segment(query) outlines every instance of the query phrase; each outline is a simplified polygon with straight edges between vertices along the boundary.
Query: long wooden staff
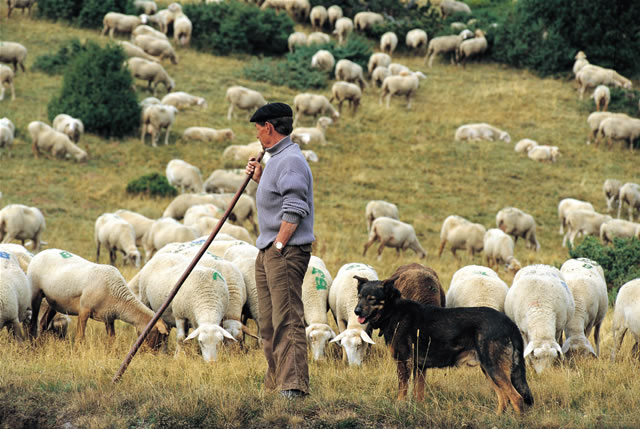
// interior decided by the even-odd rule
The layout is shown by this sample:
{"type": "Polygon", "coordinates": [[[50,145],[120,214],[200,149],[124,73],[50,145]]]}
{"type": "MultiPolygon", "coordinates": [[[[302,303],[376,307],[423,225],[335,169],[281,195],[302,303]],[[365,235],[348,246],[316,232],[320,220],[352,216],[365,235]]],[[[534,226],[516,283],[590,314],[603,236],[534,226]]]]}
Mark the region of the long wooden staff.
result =
{"type": "MultiPolygon", "coordinates": [[[[182,275],[165,301],[152,318],[138,338],[121,365],[118,371],[112,379],[113,383],[118,382],[145,339],[160,318],[175,296],[184,282],[201,258],[229,216],[239,198],[246,188],[252,176],[247,174],[246,179],[233,198],[222,217],[217,224],[190,264],[182,275]]],[[[259,164],[264,154],[262,151],[256,160],[259,164]]]]}

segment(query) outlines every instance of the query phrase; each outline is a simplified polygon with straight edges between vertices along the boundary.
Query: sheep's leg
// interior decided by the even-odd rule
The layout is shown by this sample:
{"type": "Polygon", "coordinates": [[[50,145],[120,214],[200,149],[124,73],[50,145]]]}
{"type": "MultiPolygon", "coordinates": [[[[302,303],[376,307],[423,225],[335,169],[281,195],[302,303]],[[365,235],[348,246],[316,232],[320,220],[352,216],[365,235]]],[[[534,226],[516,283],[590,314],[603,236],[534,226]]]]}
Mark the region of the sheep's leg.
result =
{"type": "Polygon", "coordinates": [[[99,263],[100,252],[100,248],[101,246],[100,241],[97,241],[96,244],[96,263],[99,263]]]}
{"type": "Polygon", "coordinates": [[[412,93],[411,93],[406,96],[408,102],[407,107],[407,109],[410,109],[411,108],[412,98],[412,93]]]}
{"type": "Polygon", "coordinates": [[[106,332],[109,337],[115,337],[114,319],[109,319],[105,321],[105,326],[106,332]]]}
{"type": "Polygon", "coordinates": [[[109,30],[109,26],[105,24],[105,25],[101,33],[101,37],[102,36],[106,35],[108,30],[109,30]]]}
{"type": "Polygon", "coordinates": [[[91,310],[89,309],[83,309],[79,312],[78,317],[76,339],[78,341],[82,341],[84,340],[87,322],[90,316],[91,310]]]}
{"type": "Polygon", "coordinates": [[[186,338],[186,333],[188,329],[188,326],[186,326],[186,321],[183,319],[176,319],[176,327],[177,331],[176,340],[176,348],[175,352],[174,357],[178,357],[178,356],[182,351],[182,347],[184,343],[184,339],[186,338]]]}
{"type": "Polygon", "coordinates": [[[386,108],[389,109],[390,105],[391,93],[388,93],[386,97],[386,108]]]}
{"type": "MultiPolygon", "coordinates": [[[[231,103],[228,110],[227,119],[230,120],[232,119],[232,114],[234,106],[233,103],[231,103]]],[[[294,125],[295,127],[295,124],[294,125]]]]}
{"type": "Polygon", "coordinates": [[[602,321],[601,323],[596,324],[594,328],[594,341],[596,348],[596,353],[598,357],[600,354],[600,330],[602,321]]]}
{"type": "Polygon", "coordinates": [[[164,144],[167,145],[168,145],[169,138],[169,134],[171,126],[171,123],[166,129],[165,140],[164,144]]]}
{"type": "Polygon", "coordinates": [[[35,159],[38,159],[39,155],[39,152],[37,144],[37,139],[36,137],[33,141],[32,146],[32,150],[35,159]]]}
{"type": "Polygon", "coordinates": [[[109,38],[112,39],[113,39],[113,38],[115,31],[115,27],[114,27],[109,30],[109,38]]]}
{"type": "Polygon", "coordinates": [[[629,220],[631,222],[633,222],[633,212],[634,208],[633,204],[629,204],[628,206],[629,220]]]}
{"type": "Polygon", "coordinates": [[[343,98],[342,100],[340,100],[338,105],[339,109],[339,113],[342,114],[342,107],[344,100],[343,98]]]}
{"type": "Polygon", "coordinates": [[[447,240],[446,242],[446,239],[441,242],[438,252],[438,257],[440,258],[443,251],[445,247],[447,240]]]}
{"type": "Polygon", "coordinates": [[[44,314],[43,315],[39,324],[40,326],[40,332],[43,333],[48,330],[56,314],[56,311],[50,306],[48,306],[48,307],[44,314]]]}
{"type": "Polygon", "coordinates": [[[112,266],[115,266],[116,259],[117,255],[116,256],[116,251],[114,248],[110,248],[112,249],[109,249],[110,263],[112,266]]]}
{"type": "Polygon", "coordinates": [[[368,249],[377,239],[378,238],[375,234],[374,236],[369,238],[369,240],[365,243],[364,247],[363,256],[365,256],[368,249]]]}
{"type": "MultiPolygon", "coordinates": [[[[15,91],[13,83],[12,82],[10,86],[11,92],[11,99],[14,100],[15,100],[15,91]]],[[[24,69],[23,70],[24,72],[24,69]]]]}
{"type": "Polygon", "coordinates": [[[17,318],[13,319],[8,325],[8,327],[12,334],[16,339],[18,342],[22,342],[24,339],[24,337],[21,324],[17,318]]]}
{"type": "Polygon", "coordinates": [[[614,361],[617,353],[621,347],[626,333],[628,328],[621,328],[619,331],[614,320],[614,325],[612,330],[613,332],[614,343],[612,349],[611,360],[614,361]]]}
{"type": "Polygon", "coordinates": [[[606,112],[608,108],[609,100],[605,99],[603,110],[605,112],[606,112]]]}
{"type": "Polygon", "coordinates": [[[390,240],[381,240],[381,242],[377,252],[378,254],[378,258],[376,259],[380,260],[383,251],[389,241],[390,240]]]}

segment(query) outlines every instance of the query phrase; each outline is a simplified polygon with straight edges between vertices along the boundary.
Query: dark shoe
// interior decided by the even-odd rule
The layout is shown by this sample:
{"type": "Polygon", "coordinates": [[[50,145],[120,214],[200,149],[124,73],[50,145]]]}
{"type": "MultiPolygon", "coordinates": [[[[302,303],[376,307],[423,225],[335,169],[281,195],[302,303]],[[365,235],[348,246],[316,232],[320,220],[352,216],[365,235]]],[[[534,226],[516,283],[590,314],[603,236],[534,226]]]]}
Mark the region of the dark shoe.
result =
{"type": "Polygon", "coordinates": [[[286,390],[282,390],[280,393],[282,396],[288,399],[301,398],[305,396],[305,394],[303,391],[296,389],[290,389],[286,390]]]}

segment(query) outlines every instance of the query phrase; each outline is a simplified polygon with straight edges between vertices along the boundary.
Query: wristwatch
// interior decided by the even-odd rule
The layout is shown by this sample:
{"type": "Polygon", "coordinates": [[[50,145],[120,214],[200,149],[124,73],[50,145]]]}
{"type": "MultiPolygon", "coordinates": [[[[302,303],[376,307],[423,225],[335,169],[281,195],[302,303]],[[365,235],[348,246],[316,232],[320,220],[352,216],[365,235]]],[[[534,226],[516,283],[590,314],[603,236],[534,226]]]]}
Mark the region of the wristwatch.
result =
{"type": "Polygon", "coordinates": [[[275,248],[279,250],[281,250],[283,247],[283,243],[278,241],[276,242],[275,243],[275,248]]]}

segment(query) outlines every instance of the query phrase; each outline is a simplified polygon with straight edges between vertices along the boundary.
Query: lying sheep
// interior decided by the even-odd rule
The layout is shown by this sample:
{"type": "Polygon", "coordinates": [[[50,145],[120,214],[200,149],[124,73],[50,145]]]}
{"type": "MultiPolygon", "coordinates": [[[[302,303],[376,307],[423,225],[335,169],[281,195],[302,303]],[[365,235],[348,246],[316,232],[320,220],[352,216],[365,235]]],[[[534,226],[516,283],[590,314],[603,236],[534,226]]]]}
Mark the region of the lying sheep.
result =
{"type": "Polygon", "coordinates": [[[408,75],[390,76],[386,77],[382,83],[381,92],[379,99],[379,104],[382,105],[382,101],[386,96],[386,107],[388,110],[390,103],[391,96],[405,96],[407,100],[407,109],[410,109],[413,98],[419,86],[420,79],[424,79],[427,77],[420,72],[415,72],[408,75]]]}
{"type": "Polygon", "coordinates": [[[65,114],[58,114],[54,119],[52,124],[54,129],[59,132],[66,134],[73,142],[77,143],[84,132],[84,125],[81,119],[75,118],[69,115],[65,114]]]}
{"type": "Polygon", "coordinates": [[[558,205],[558,214],[560,221],[560,228],[559,233],[564,235],[564,228],[566,227],[567,217],[570,212],[577,209],[596,211],[591,203],[571,198],[565,198],[560,201],[558,205]]]}
{"type": "Polygon", "coordinates": [[[372,200],[367,203],[365,210],[365,215],[367,223],[367,231],[371,231],[371,226],[374,220],[380,217],[387,217],[398,220],[399,218],[397,205],[383,200],[372,200]]]}
{"type": "Polygon", "coordinates": [[[0,281],[0,332],[5,325],[17,340],[20,341],[26,339],[22,330],[22,324],[29,321],[32,316],[31,297],[31,286],[27,277],[21,267],[17,257],[5,250],[0,250],[0,281]]]}
{"type": "Polygon", "coordinates": [[[198,106],[205,109],[209,106],[206,101],[203,97],[195,96],[181,91],[173,92],[166,95],[162,98],[161,103],[167,105],[171,105],[175,107],[179,110],[187,108],[191,106],[198,106]]]}
{"type": "Polygon", "coordinates": [[[536,252],[540,250],[540,245],[536,237],[536,224],[533,216],[517,208],[511,207],[505,207],[496,214],[496,226],[507,234],[513,236],[516,243],[520,237],[526,240],[526,247],[535,250],[536,252]]]}
{"type": "Polygon", "coordinates": [[[357,288],[358,282],[355,277],[365,278],[369,280],[379,280],[376,272],[371,266],[361,263],[349,263],[342,266],[334,279],[329,292],[329,305],[338,326],[339,334],[329,342],[339,342],[343,350],[343,361],[347,360],[350,365],[361,365],[364,357],[366,343],[375,344],[368,334],[367,324],[361,324],[354,312],[358,300],[357,295],[357,288]]]}
{"type": "Polygon", "coordinates": [[[440,4],[440,10],[443,20],[447,19],[450,15],[457,14],[471,14],[471,10],[469,6],[465,3],[460,1],[450,0],[443,0],[440,4]]]}
{"type": "Polygon", "coordinates": [[[263,149],[260,142],[256,141],[245,145],[231,145],[226,147],[222,154],[222,158],[228,160],[245,161],[252,157],[257,158],[262,151],[263,153],[263,149]]]}
{"type": "Polygon", "coordinates": [[[442,224],[440,235],[441,241],[438,253],[438,257],[440,258],[447,243],[450,243],[452,255],[457,259],[456,251],[460,249],[466,249],[471,256],[482,251],[484,246],[483,239],[487,229],[481,224],[471,222],[466,219],[456,215],[449,215],[442,224]]]}
{"type": "Polygon", "coordinates": [[[414,229],[411,225],[389,217],[382,216],[375,219],[372,223],[368,240],[364,246],[363,256],[365,256],[368,249],[374,242],[381,242],[378,251],[378,260],[380,260],[384,247],[396,248],[397,252],[404,251],[411,249],[421,258],[426,258],[426,252],[419,243],[414,229]]]}
{"type": "Polygon", "coordinates": [[[341,17],[336,20],[334,31],[333,29],[332,34],[338,37],[338,43],[342,44],[346,41],[347,37],[353,30],[354,25],[352,19],[347,17],[341,17]]]}
{"type": "Polygon", "coordinates": [[[106,35],[109,31],[109,36],[112,40],[116,31],[120,33],[131,34],[136,27],[147,22],[147,15],[143,14],[139,16],[130,15],[114,12],[108,12],[103,19],[103,29],[100,35],[106,35]]]}
{"type": "Polygon", "coordinates": [[[189,46],[192,33],[192,22],[185,14],[180,14],[175,17],[174,23],[174,43],[178,43],[183,46],[189,46]]]}
{"type": "Polygon", "coordinates": [[[614,179],[606,179],[603,185],[603,191],[605,198],[607,206],[607,210],[609,213],[612,209],[613,211],[614,203],[616,207],[619,203],[619,191],[622,185],[621,181],[614,179]]]}
{"type": "Polygon", "coordinates": [[[322,29],[325,23],[328,19],[328,15],[327,10],[323,5],[317,5],[312,8],[310,12],[309,19],[313,30],[322,29]]]}
{"type": "Polygon", "coordinates": [[[5,117],[0,119],[0,148],[5,147],[10,147],[13,143],[15,131],[15,127],[13,123],[7,118],[5,117]]]}
{"type": "Polygon", "coordinates": [[[169,41],[157,38],[153,36],[145,35],[138,35],[133,40],[134,44],[140,47],[148,54],[158,58],[160,60],[167,58],[174,64],[178,64],[178,58],[174,50],[169,41]]]}
{"type": "MultiPolygon", "coordinates": [[[[244,170],[240,169],[225,170],[223,169],[215,169],[210,175],[204,183],[204,192],[211,193],[219,193],[230,192],[235,193],[244,183],[246,179],[246,174],[244,170]]],[[[257,185],[254,181],[250,181],[245,190],[247,195],[254,197],[257,189],[257,185]]]]}
{"type": "Polygon", "coordinates": [[[13,9],[22,9],[22,13],[24,16],[24,10],[27,9],[29,17],[31,12],[31,7],[35,4],[36,0],[6,0],[7,5],[8,9],[7,18],[9,18],[13,9]]]}
{"type": "Polygon", "coordinates": [[[480,30],[476,30],[474,38],[465,40],[460,43],[456,51],[456,61],[465,67],[468,60],[470,58],[484,54],[488,48],[488,43],[484,33],[480,30]]]}
{"type": "Polygon", "coordinates": [[[527,152],[527,156],[531,159],[541,162],[555,162],[560,155],[558,146],[540,145],[537,146],[533,147],[527,152]]]}
{"type": "Polygon", "coordinates": [[[288,37],[288,46],[289,52],[293,53],[295,51],[295,47],[298,46],[305,46],[307,43],[307,37],[305,33],[299,32],[293,32],[295,33],[291,33],[288,37]]]}
{"type": "Polygon", "coordinates": [[[337,5],[332,5],[327,8],[327,13],[330,26],[335,28],[336,26],[337,21],[344,16],[344,15],[343,11],[341,7],[337,5]]]}
{"type": "Polygon", "coordinates": [[[183,225],[171,218],[164,217],[155,221],[144,236],[142,240],[145,253],[145,263],[151,259],[156,251],[160,249],[167,244],[178,242],[186,242],[196,239],[199,235],[199,231],[195,228],[183,225]]]}
{"type": "Polygon", "coordinates": [[[156,96],[158,86],[161,82],[169,93],[174,89],[175,84],[166,71],[160,64],[140,58],[135,57],[133,58],[129,58],[126,62],[128,67],[131,71],[134,78],[142,79],[148,82],[148,88],[150,89],[153,83],[153,95],[156,96]]]}
{"type": "MultiPolygon", "coordinates": [[[[28,276],[32,286],[32,303],[33,315],[30,328],[31,336],[37,335],[38,315],[42,298],[46,298],[52,310],[49,317],[53,317],[55,312],[78,316],[77,333],[76,338],[80,340],[84,339],[87,321],[90,318],[104,323],[109,336],[115,336],[114,321],[121,320],[135,326],[139,335],[154,316],[153,312],[142,304],[127,287],[125,279],[115,267],[92,263],[70,252],[59,249],[48,249],[35,256],[29,265],[28,276]]],[[[147,338],[147,342],[153,349],[157,346],[162,335],[168,335],[167,327],[162,321],[158,321],[147,338]]],[[[44,320],[44,325],[49,325],[49,320],[44,320]]]]}
{"type": "Polygon", "coordinates": [[[135,37],[143,35],[152,36],[159,39],[167,41],[169,40],[165,33],[159,31],[148,25],[138,25],[132,32],[132,39],[136,38],[135,37]]]}
{"type": "Polygon", "coordinates": [[[508,289],[507,284],[498,277],[497,273],[488,267],[473,265],[469,265],[462,268],[455,272],[452,278],[446,297],[446,308],[465,307],[478,307],[480,306],[492,308],[500,312],[504,313],[504,304],[508,289]]]}
{"type": "Polygon", "coordinates": [[[584,66],[589,64],[589,61],[585,58],[587,58],[586,54],[582,51],[579,51],[576,55],[574,65],[572,70],[574,74],[574,77],[578,72],[578,71],[584,67],[584,66]]]}
{"type": "Polygon", "coordinates": [[[302,299],[304,311],[305,328],[307,340],[312,352],[313,360],[318,361],[324,357],[324,350],[329,340],[334,339],[336,335],[329,325],[327,316],[328,308],[328,295],[333,281],[331,276],[323,261],[319,258],[312,255],[309,261],[308,267],[303,280],[302,287],[302,299]]]}
{"type": "Polygon", "coordinates": [[[392,55],[396,48],[398,44],[398,39],[397,35],[393,32],[386,32],[381,36],[380,41],[380,48],[382,52],[392,55]]]}
{"type": "Polygon", "coordinates": [[[306,39],[307,46],[311,46],[315,44],[326,44],[330,42],[330,36],[327,34],[320,32],[311,32],[307,37],[307,41],[306,39]]]}
{"type": "Polygon", "coordinates": [[[522,153],[527,153],[533,148],[539,145],[536,141],[529,139],[523,139],[519,141],[518,141],[515,146],[514,148],[515,152],[522,153]]]}
{"type": "Polygon", "coordinates": [[[117,251],[123,252],[124,257],[124,264],[129,263],[137,268],[140,266],[140,254],[136,246],[136,232],[131,224],[116,214],[106,213],[98,217],[95,223],[94,232],[94,236],[96,247],[96,262],[99,263],[100,250],[101,246],[105,246],[109,252],[111,265],[115,266],[117,251]]]}
{"type": "Polygon", "coordinates": [[[428,42],[427,34],[424,30],[420,29],[413,29],[407,32],[406,37],[405,43],[408,48],[414,51],[421,51],[427,48],[427,40],[428,42]]]}
{"type": "Polygon", "coordinates": [[[128,210],[120,209],[113,213],[120,217],[129,223],[133,227],[135,234],[136,245],[141,247],[142,243],[142,239],[153,223],[155,221],[141,214],[128,210]]]}
{"type": "Polygon", "coordinates": [[[155,1],[151,0],[134,0],[134,6],[139,9],[143,11],[144,13],[148,15],[152,15],[156,13],[158,9],[156,4],[155,1]]]}
{"type": "Polygon", "coordinates": [[[16,42],[2,41],[0,44],[0,62],[13,64],[14,72],[18,72],[18,65],[21,67],[23,72],[26,72],[25,66],[24,64],[26,59],[27,53],[27,49],[21,44],[16,42]]]}
{"type": "Polygon", "coordinates": [[[11,204],[0,209],[0,242],[4,243],[8,243],[13,240],[21,240],[24,247],[24,241],[30,239],[32,242],[32,251],[39,252],[41,243],[40,237],[46,226],[44,217],[38,208],[19,204],[11,204]]]}
{"type": "Polygon", "coordinates": [[[292,125],[295,127],[302,115],[317,117],[322,114],[325,115],[329,115],[334,121],[338,120],[340,115],[325,96],[307,93],[302,93],[294,96],[294,103],[295,117],[292,125]]]}
{"type": "Polygon", "coordinates": [[[529,360],[538,374],[550,366],[557,357],[563,357],[562,349],[559,344],[563,332],[575,311],[575,304],[571,293],[562,275],[556,268],[545,265],[532,265],[524,268],[518,272],[511,287],[507,293],[504,306],[506,315],[518,326],[526,345],[524,353],[525,359],[529,360]]]}
{"type": "Polygon", "coordinates": [[[181,190],[181,193],[190,192],[203,192],[203,183],[200,170],[196,167],[180,159],[172,159],[167,165],[166,170],[166,174],[169,184],[181,190]]]}
{"type": "Polygon", "coordinates": [[[628,182],[621,186],[619,193],[619,202],[618,207],[617,218],[621,218],[621,212],[623,204],[628,204],[629,221],[633,222],[633,214],[634,210],[640,211],[640,185],[632,182],[628,182]]]}
{"type": "MultiPolygon", "coordinates": [[[[330,118],[322,115],[317,122],[316,127],[306,128],[294,128],[290,135],[291,140],[299,145],[316,144],[325,145],[326,143],[325,134],[327,129],[334,121],[330,118]]],[[[358,90],[360,89],[354,85],[358,90]]]]}
{"type": "Polygon", "coordinates": [[[371,73],[371,82],[373,86],[377,87],[381,87],[383,82],[386,77],[390,76],[390,73],[388,68],[387,67],[377,66],[373,71],[373,73],[371,73]]]}
{"type": "Polygon", "coordinates": [[[347,59],[342,59],[337,62],[335,69],[335,74],[336,80],[346,81],[348,82],[357,83],[361,89],[367,88],[367,84],[363,76],[363,71],[362,67],[358,64],[347,59]]]}
{"type": "Polygon", "coordinates": [[[483,246],[488,266],[493,267],[496,263],[498,267],[503,264],[505,265],[505,269],[513,274],[515,274],[522,266],[518,260],[514,256],[514,243],[512,238],[501,230],[496,228],[491,228],[485,234],[483,240],[483,246]]]}
{"type": "Polygon", "coordinates": [[[602,224],[600,228],[600,240],[606,245],[613,242],[614,238],[630,238],[634,237],[640,240],[640,224],[620,219],[612,219],[602,224]]]}
{"type": "Polygon", "coordinates": [[[329,71],[333,70],[335,64],[335,60],[333,56],[330,51],[324,50],[318,50],[313,56],[311,60],[311,67],[321,69],[319,70],[329,71]]]}
{"type": "Polygon", "coordinates": [[[640,291],[640,279],[634,279],[621,286],[618,292],[615,303],[612,326],[613,344],[611,356],[611,360],[614,361],[617,353],[622,345],[625,336],[628,330],[634,338],[635,342],[632,348],[632,354],[635,358],[640,357],[640,291]]]}
{"type": "Polygon", "coordinates": [[[384,17],[382,14],[373,12],[366,11],[357,13],[354,17],[354,23],[356,31],[364,31],[372,28],[375,24],[379,24],[384,22],[384,17]]]}
{"type": "Polygon", "coordinates": [[[601,109],[606,112],[611,98],[610,91],[608,87],[604,85],[598,85],[595,90],[593,94],[593,98],[596,106],[596,111],[601,111],[601,109]]]}
{"type": "Polygon", "coordinates": [[[456,131],[454,137],[456,141],[478,141],[482,140],[491,141],[500,140],[510,144],[511,140],[510,135],[506,132],[486,123],[477,123],[475,124],[469,124],[460,126],[456,131]]]}
{"type": "Polygon", "coordinates": [[[88,158],[88,153],[73,143],[66,134],[56,131],[46,124],[39,121],[34,121],[28,124],[28,130],[32,139],[32,151],[35,158],[38,158],[40,152],[45,151],[50,152],[55,157],[73,157],[79,162],[85,162],[88,158]]]}
{"type": "Polygon", "coordinates": [[[393,282],[394,286],[401,294],[402,298],[418,302],[423,305],[427,305],[439,307],[445,307],[446,301],[446,297],[438,276],[436,272],[429,267],[416,263],[399,266],[388,280],[393,282]]]}
{"type": "Polygon", "coordinates": [[[228,110],[227,119],[231,120],[234,108],[245,110],[252,111],[268,103],[259,92],[240,86],[232,86],[227,89],[225,99],[230,105],[228,110]]]}
{"type": "Polygon", "coordinates": [[[569,213],[566,219],[566,233],[563,239],[562,246],[565,247],[568,239],[570,242],[572,247],[574,247],[574,241],[578,234],[599,236],[601,225],[606,222],[612,219],[612,217],[608,215],[604,215],[590,210],[576,209],[569,213]]]}
{"type": "Polygon", "coordinates": [[[151,105],[145,108],[142,113],[142,128],[141,141],[144,146],[144,143],[146,134],[151,134],[152,147],[157,147],[157,141],[162,129],[166,129],[165,135],[164,144],[168,145],[170,129],[174,122],[178,110],[173,106],[161,104],[151,105]]]}
{"type": "Polygon", "coordinates": [[[604,137],[608,138],[609,147],[611,147],[614,139],[617,140],[628,140],[630,150],[633,150],[635,140],[640,139],[640,119],[619,117],[610,117],[604,119],[600,124],[597,141],[604,137]]]}
{"type": "Polygon", "coordinates": [[[369,57],[368,64],[368,71],[371,75],[375,69],[380,66],[384,67],[388,67],[391,63],[391,58],[388,54],[384,53],[374,53],[369,57]]]}
{"type": "Polygon", "coordinates": [[[4,99],[5,90],[5,86],[11,90],[11,100],[15,100],[15,91],[13,82],[14,78],[14,73],[10,67],[0,64],[0,100],[4,99]]]}
{"type": "Polygon", "coordinates": [[[580,99],[582,100],[585,91],[587,87],[595,87],[599,85],[612,85],[617,87],[621,87],[625,89],[631,89],[632,83],[630,80],[619,74],[614,70],[588,64],[581,68],[577,73],[575,79],[580,87],[579,89],[580,99]]]}
{"type": "Polygon", "coordinates": [[[213,128],[201,127],[188,127],[183,133],[182,138],[188,140],[192,140],[206,142],[219,142],[232,141],[236,136],[230,128],[220,129],[218,130],[213,128]]]}

